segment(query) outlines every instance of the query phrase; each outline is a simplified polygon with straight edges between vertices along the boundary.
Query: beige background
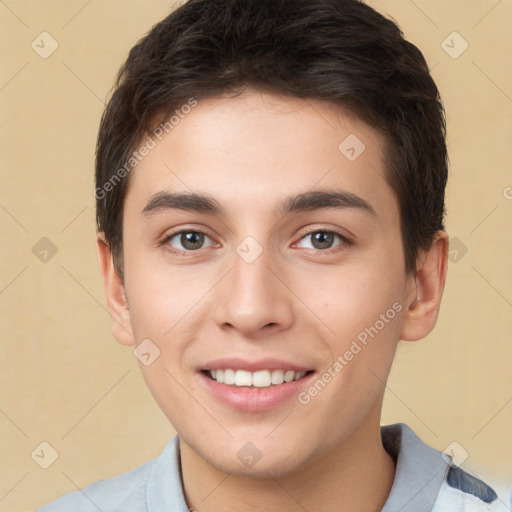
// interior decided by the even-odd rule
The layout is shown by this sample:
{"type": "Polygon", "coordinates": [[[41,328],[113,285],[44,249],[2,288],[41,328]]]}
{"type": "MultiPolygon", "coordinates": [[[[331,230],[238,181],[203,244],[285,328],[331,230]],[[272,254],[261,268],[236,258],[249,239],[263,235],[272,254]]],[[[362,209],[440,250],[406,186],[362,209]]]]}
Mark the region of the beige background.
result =
{"type": "MultiPolygon", "coordinates": [[[[147,391],[131,351],[113,340],[100,282],[95,249],[93,185],[93,149],[102,106],[118,68],[131,46],[156,22],[166,15],[173,4],[159,1],[0,1],[1,45],[0,106],[2,118],[1,147],[0,235],[2,247],[0,290],[2,356],[0,422],[1,445],[0,512],[28,511],[63,493],[81,488],[97,479],[121,473],[157,455],[174,431],[147,391]],[[42,469],[30,454],[45,440],[58,451],[58,459],[47,469],[42,469]],[[45,30],[58,42],[58,50],[43,60],[30,45],[45,30]],[[31,250],[42,237],[48,237],[59,251],[45,263],[39,260],[31,250]]],[[[512,479],[512,264],[512,198],[512,139],[512,3],[508,0],[453,1],[411,0],[376,0],[371,4],[397,19],[407,36],[424,51],[443,95],[448,114],[451,178],[448,190],[448,231],[456,240],[441,315],[436,330],[422,342],[401,345],[389,384],[382,423],[406,421],[430,444],[442,450],[455,440],[470,458],[464,463],[512,479]],[[447,54],[441,44],[455,30],[470,46],[456,59],[447,54]]],[[[451,35],[447,40],[451,53],[461,51],[463,41],[451,35]]]]}

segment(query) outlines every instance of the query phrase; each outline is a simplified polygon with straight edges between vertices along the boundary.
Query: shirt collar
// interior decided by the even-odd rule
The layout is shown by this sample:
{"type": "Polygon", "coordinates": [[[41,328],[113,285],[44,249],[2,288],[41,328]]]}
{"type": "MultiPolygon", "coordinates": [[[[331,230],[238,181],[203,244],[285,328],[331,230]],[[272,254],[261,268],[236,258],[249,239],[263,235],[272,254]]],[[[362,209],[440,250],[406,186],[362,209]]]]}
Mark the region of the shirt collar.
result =
{"type": "Polygon", "coordinates": [[[423,443],[415,433],[406,424],[395,424],[381,427],[381,434],[384,448],[396,460],[396,473],[392,488],[382,512],[395,512],[413,510],[417,512],[430,512],[433,507],[450,466],[442,457],[440,452],[423,443]]]}
{"type": "Polygon", "coordinates": [[[176,512],[188,512],[188,508],[185,500],[181,475],[181,467],[179,451],[179,439],[176,435],[168,443],[162,453],[156,460],[148,477],[146,488],[146,503],[148,512],[161,512],[165,510],[176,512]]]}
{"type": "MultiPolygon", "coordinates": [[[[392,488],[382,512],[396,512],[410,510],[417,512],[431,512],[450,465],[441,458],[441,453],[422,442],[406,424],[395,424],[381,427],[382,440],[385,450],[396,460],[396,472],[392,488]]],[[[148,512],[160,512],[164,510],[172,510],[176,512],[187,512],[188,508],[184,497],[179,450],[179,438],[176,436],[171,439],[153,465],[146,484],[146,500],[148,512]]]]}

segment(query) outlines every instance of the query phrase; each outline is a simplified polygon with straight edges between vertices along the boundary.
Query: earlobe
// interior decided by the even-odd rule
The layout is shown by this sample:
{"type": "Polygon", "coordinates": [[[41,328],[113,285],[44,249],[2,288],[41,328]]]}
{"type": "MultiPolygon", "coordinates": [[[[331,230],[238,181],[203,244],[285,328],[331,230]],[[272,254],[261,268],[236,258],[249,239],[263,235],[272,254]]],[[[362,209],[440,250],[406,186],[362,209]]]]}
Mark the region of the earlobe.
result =
{"type": "Polygon", "coordinates": [[[400,339],[408,341],[416,341],[426,336],[434,327],[437,321],[442,296],[446,279],[448,259],[448,236],[445,231],[438,231],[431,247],[427,252],[423,252],[418,258],[416,274],[414,276],[414,286],[410,293],[410,299],[401,332],[400,339]]]}
{"type": "Polygon", "coordinates": [[[112,330],[114,336],[119,343],[130,346],[134,345],[134,339],[123,280],[116,270],[114,266],[111,249],[102,232],[97,235],[97,242],[99,261],[105,294],[109,311],[112,319],[112,330]]]}

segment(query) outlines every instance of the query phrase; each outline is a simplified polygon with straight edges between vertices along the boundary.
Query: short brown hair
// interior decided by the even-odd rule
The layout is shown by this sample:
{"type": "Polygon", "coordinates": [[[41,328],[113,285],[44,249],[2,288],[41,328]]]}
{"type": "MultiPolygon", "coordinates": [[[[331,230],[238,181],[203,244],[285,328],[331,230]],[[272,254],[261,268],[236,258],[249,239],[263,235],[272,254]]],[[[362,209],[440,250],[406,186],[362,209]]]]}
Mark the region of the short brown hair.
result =
{"type": "Polygon", "coordinates": [[[439,93],[421,51],[405,39],[398,25],[359,0],[190,0],[156,25],[132,49],[117,78],[113,93],[102,117],[97,143],[96,168],[97,227],[110,245],[117,271],[122,275],[122,213],[129,175],[129,162],[131,154],[158,119],[162,120],[194,98],[198,100],[228,93],[237,94],[249,88],[296,97],[323,100],[344,106],[370,125],[378,129],[386,139],[386,179],[396,195],[400,213],[406,272],[415,270],[418,250],[430,248],[437,230],[443,229],[444,199],[448,165],[444,111],[439,93]]]}

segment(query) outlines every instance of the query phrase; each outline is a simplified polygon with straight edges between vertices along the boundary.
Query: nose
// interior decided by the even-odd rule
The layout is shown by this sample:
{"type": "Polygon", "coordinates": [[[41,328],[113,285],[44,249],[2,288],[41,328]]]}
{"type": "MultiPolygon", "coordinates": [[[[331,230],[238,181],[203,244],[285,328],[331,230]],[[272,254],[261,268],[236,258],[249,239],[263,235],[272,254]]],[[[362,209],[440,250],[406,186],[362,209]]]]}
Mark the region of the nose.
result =
{"type": "Polygon", "coordinates": [[[294,316],[292,294],[276,275],[283,275],[278,271],[276,262],[271,259],[267,252],[263,252],[255,261],[248,262],[235,253],[233,260],[233,267],[217,290],[215,317],[216,324],[225,330],[230,329],[237,332],[244,337],[255,338],[284,330],[292,325],[294,316]]]}

